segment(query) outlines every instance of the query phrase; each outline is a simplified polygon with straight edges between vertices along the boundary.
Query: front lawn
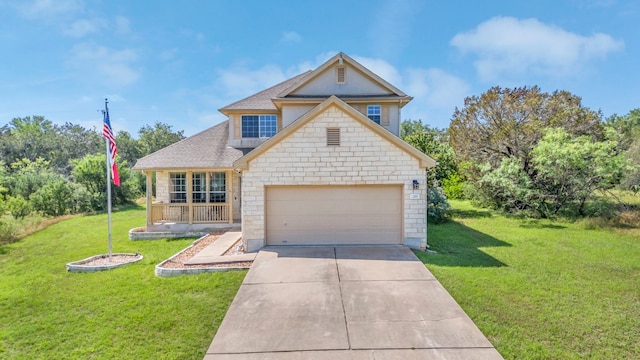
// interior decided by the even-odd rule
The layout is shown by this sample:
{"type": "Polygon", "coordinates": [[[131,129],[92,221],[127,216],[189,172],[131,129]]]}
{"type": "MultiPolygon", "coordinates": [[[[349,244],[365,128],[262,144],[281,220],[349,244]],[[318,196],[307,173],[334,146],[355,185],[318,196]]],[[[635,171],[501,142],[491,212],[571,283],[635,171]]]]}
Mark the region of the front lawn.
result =
{"type": "Polygon", "coordinates": [[[184,276],[173,278],[159,278],[154,275],[154,266],[190,244],[194,239],[147,241],[130,241],[127,237],[127,230],[145,223],[145,213],[142,207],[113,213],[113,252],[139,252],[145,257],[141,262],[105,272],[82,274],[66,273],[65,263],[107,252],[106,215],[77,217],[60,222],[12,244],[0,246],[0,359],[202,359],[246,272],[240,271],[184,276]]]}
{"type": "Polygon", "coordinates": [[[417,253],[420,258],[463,308],[506,359],[575,359],[590,358],[623,359],[640,358],[640,233],[639,229],[619,228],[595,229],[586,222],[567,222],[510,218],[487,210],[475,208],[466,202],[452,202],[454,209],[454,220],[444,224],[429,226],[429,244],[438,254],[417,253]]]}

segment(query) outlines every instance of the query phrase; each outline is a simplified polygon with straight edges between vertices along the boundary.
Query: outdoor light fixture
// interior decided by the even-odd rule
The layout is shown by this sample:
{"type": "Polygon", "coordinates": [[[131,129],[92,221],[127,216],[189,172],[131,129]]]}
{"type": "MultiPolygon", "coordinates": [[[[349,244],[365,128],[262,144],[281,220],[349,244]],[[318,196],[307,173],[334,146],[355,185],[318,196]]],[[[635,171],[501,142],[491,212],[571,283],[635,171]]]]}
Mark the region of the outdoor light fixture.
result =
{"type": "Polygon", "coordinates": [[[415,190],[419,189],[419,186],[420,184],[418,180],[414,179],[412,182],[413,186],[414,191],[415,190]]]}

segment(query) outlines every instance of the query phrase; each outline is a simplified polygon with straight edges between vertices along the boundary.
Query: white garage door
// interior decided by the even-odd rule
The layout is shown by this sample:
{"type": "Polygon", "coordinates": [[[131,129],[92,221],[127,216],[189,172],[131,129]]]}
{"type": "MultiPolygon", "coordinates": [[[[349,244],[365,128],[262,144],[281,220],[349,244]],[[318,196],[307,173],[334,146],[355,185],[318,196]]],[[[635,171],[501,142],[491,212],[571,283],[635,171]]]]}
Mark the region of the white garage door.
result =
{"type": "Polygon", "coordinates": [[[266,187],[266,236],[268,245],[313,245],[336,244],[400,244],[402,231],[402,186],[293,186],[289,187],[266,187]]]}

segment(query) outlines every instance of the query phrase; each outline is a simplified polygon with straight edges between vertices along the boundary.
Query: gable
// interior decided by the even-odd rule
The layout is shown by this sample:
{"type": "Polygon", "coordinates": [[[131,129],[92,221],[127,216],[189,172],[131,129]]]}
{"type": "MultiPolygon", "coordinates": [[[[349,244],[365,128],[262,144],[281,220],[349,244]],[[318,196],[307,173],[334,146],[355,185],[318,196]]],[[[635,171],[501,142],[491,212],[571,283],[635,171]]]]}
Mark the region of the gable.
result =
{"type": "Polygon", "coordinates": [[[235,162],[234,167],[241,169],[248,169],[251,162],[269,151],[273,147],[281,148],[283,144],[293,141],[299,146],[291,155],[305,157],[329,151],[337,151],[347,157],[352,150],[367,151],[372,161],[381,156],[387,156],[391,153],[398,153],[397,157],[414,159],[417,167],[424,168],[430,168],[436,166],[435,161],[369,119],[335,96],[331,97],[271,138],[235,162]],[[340,145],[332,150],[327,150],[326,137],[326,128],[340,128],[341,136],[340,145]]]}
{"type": "Polygon", "coordinates": [[[297,97],[324,96],[331,94],[340,96],[359,95],[370,95],[383,96],[394,95],[389,89],[385,88],[368,76],[349,64],[343,64],[341,68],[344,73],[344,83],[338,82],[337,69],[338,65],[337,63],[333,66],[327,67],[324,71],[316,75],[313,79],[291,93],[286,97],[297,97]]]}
{"type": "Polygon", "coordinates": [[[412,99],[401,91],[344,53],[340,52],[303,78],[298,82],[277,95],[276,99],[292,99],[310,97],[326,97],[333,95],[345,97],[371,96],[400,98],[407,102],[412,99]]]}

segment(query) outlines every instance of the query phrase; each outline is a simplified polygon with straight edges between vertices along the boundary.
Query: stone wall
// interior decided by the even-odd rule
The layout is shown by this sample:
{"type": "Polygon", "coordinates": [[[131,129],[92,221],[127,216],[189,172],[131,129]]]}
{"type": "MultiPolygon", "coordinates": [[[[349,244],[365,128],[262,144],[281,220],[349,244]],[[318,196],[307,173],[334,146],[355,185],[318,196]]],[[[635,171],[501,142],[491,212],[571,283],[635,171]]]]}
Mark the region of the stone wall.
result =
{"type": "Polygon", "coordinates": [[[404,245],[423,248],[426,244],[426,171],[420,168],[418,160],[384,138],[369,129],[335,106],[331,106],[299,129],[251,161],[248,170],[243,171],[242,226],[244,247],[250,251],[254,251],[265,245],[264,199],[266,186],[275,185],[354,185],[377,184],[402,184],[404,188],[403,211],[404,245]],[[326,128],[341,128],[341,146],[326,146],[326,128]],[[420,188],[413,191],[412,180],[419,180],[420,188]]]}

